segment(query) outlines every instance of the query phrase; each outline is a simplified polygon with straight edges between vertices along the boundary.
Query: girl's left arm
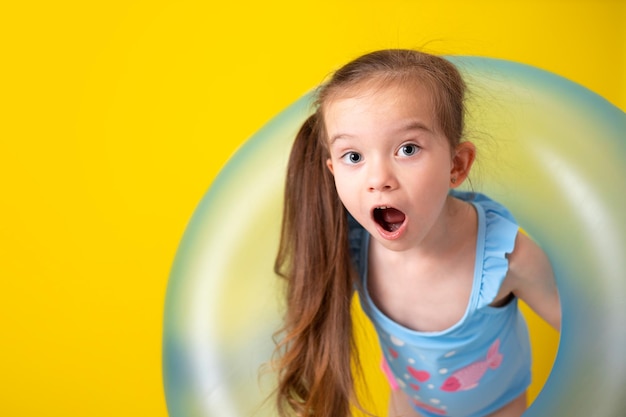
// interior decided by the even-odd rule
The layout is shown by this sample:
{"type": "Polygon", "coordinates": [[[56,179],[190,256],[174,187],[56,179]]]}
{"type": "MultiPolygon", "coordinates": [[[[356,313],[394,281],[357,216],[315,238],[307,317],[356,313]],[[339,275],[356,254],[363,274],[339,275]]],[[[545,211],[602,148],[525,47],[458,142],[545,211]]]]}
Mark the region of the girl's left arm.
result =
{"type": "Polygon", "coordinates": [[[509,269],[507,278],[514,294],[525,302],[541,317],[555,329],[560,330],[561,324],[561,311],[559,295],[552,267],[546,254],[535,242],[523,233],[518,233],[514,250],[509,256],[509,269]]]}

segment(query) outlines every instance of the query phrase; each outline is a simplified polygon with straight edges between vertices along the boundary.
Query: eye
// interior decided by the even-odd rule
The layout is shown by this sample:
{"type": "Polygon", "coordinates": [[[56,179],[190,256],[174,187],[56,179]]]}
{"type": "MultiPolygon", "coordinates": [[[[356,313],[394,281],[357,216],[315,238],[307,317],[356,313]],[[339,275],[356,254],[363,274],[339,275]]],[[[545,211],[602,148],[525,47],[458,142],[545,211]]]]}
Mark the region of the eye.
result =
{"type": "Polygon", "coordinates": [[[420,149],[417,145],[413,144],[408,144],[401,146],[397,153],[401,156],[412,156],[418,153],[420,149]]]}
{"type": "Polygon", "coordinates": [[[362,155],[356,152],[349,152],[344,155],[343,155],[341,159],[350,164],[356,164],[362,161],[362,155]]]}

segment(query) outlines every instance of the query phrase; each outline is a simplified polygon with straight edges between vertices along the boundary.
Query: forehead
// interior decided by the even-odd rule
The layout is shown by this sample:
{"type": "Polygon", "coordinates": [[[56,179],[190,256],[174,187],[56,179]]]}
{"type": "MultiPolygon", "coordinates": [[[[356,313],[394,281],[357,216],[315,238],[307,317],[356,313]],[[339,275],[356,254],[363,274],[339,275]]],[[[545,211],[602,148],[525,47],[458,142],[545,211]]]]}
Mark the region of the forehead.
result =
{"type": "Polygon", "coordinates": [[[327,97],[321,108],[326,129],[331,129],[346,123],[353,124],[361,122],[371,122],[373,118],[378,122],[392,122],[396,120],[416,119],[432,126],[435,117],[433,102],[433,96],[429,89],[422,83],[412,81],[406,82],[363,82],[362,83],[334,92],[327,97]]]}
{"type": "Polygon", "coordinates": [[[372,76],[351,84],[334,86],[330,90],[325,92],[322,106],[337,100],[362,97],[374,95],[383,95],[390,94],[400,96],[412,96],[432,98],[433,95],[429,83],[414,75],[409,75],[385,76],[385,74],[372,76]]]}

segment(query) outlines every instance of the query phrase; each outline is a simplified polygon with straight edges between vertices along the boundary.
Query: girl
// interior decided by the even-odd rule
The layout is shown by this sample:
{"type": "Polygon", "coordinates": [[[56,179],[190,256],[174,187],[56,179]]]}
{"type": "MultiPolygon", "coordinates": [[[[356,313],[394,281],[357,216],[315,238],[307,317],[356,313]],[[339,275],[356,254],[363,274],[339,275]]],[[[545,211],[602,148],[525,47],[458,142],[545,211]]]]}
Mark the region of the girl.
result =
{"type": "Polygon", "coordinates": [[[384,353],[383,367],[392,388],[389,416],[520,417],[526,408],[525,392],[530,381],[530,349],[526,326],[516,304],[519,297],[555,328],[560,328],[560,305],[552,269],[543,251],[521,232],[508,210],[484,195],[455,190],[467,179],[476,151],[472,142],[463,142],[465,85],[457,69],[444,58],[409,50],[386,50],[364,55],[340,69],[318,91],[316,111],[302,126],[291,151],[287,175],[282,235],[275,271],[287,279],[287,308],[282,338],[277,347],[279,376],[278,405],[280,416],[333,417],[350,416],[350,405],[356,403],[351,363],[358,365],[352,333],[350,307],[353,291],[358,290],[365,311],[375,326],[384,353]]]}

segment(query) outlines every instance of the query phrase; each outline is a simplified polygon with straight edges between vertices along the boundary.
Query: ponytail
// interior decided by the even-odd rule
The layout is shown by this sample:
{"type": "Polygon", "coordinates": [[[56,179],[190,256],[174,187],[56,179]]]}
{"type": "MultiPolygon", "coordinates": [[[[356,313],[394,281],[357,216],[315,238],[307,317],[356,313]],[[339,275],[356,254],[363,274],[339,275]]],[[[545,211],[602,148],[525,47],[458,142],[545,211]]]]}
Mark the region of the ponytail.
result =
{"type": "Polygon", "coordinates": [[[351,368],[351,354],[355,351],[350,310],[354,278],[348,245],[346,212],[337,194],[332,175],[326,165],[328,154],[319,116],[316,112],[306,120],[297,135],[291,151],[288,165],[280,246],[275,265],[275,271],[286,280],[287,305],[284,321],[276,351],[278,357],[275,363],[278,373],[277,403],[279,416],[322,417],[342,417],[350,415],[350,404],[354,399],[354,389],[351,368]]]}

